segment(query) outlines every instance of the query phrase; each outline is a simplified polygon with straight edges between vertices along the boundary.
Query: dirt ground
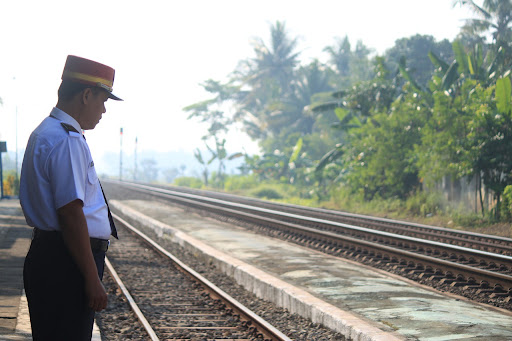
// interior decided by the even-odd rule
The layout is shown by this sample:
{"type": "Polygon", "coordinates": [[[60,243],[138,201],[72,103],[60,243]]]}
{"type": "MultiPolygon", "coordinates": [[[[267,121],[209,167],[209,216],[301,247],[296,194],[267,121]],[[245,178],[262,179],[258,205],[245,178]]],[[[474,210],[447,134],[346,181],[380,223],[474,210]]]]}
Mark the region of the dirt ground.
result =
{"type": "Polygon", "coordinates": [[[512,229],[511,224],[507,223],[499,223],[501,224],[496,224],[489,226],[477,228],[462,228],[463,230],[485,234],[489,234],[494,235],[505,237],[512,238],[512,229]]]}
{"type": "Polygon", "coordinates": [[[512,227],[511,223],[503,222],[492,224],[484,223],[479,226],[465,226],[460,224],[456,224],[453,220],[447,217],[442,217],[420,218],[415,217],[413,218],[395,218],[387,217],[391,219],[404,220],[409,221],[421,224],[430,225],[460,230],[477,233],[494,235],[503,237],[512,238],[512,227]]]}

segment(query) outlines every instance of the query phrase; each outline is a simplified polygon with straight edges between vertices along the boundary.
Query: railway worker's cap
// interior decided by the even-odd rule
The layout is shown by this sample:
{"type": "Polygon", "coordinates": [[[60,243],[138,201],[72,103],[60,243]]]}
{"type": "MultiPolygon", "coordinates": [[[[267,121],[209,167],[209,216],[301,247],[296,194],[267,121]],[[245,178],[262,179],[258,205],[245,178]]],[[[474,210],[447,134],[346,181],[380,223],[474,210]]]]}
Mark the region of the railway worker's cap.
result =
{"type": "Polygon", "coordinates": [[[108,92],[110,98],[114,100],[123,100],[112,93],[115,71],[114,69],[106,65],[90,60],[72,55],[68,55],[62,76],[62,81],[70,81],[101,88],[108,92]]]}

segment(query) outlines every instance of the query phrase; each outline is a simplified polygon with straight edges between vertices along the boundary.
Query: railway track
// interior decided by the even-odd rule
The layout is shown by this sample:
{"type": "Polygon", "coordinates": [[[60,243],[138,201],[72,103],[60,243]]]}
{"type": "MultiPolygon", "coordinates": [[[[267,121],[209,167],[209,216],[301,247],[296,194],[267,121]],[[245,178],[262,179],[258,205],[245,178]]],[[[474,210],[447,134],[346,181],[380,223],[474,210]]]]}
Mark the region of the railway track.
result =
{"type": "Polygon", "coordinates": [[[291,340],[278,330],[190,268],[151,239],[119,217],[114,215],[119,227],[128,229],[130,233],[123,236],[123,241],[110,250],[106,263],[110,276],[125,295],[128,302],[146,331],[150,340],[184,339],[213,340],[291,340]]]}
{"type": "MultiPolygon", "coordinates": [[[[252,225],[268,234],[318,249],[336,255],[355,258],[376,265],[386,264],[386,266],[421,279],[438,282],[492,298],[501,297],[507,302],[511,299],[512,285],[512,258],[510,254],[510,239],[464,232],[380,219],[376,219],[375,228],[354,225],[341,222],[340,214],[332,211],[301,208],[297,206],[277,204],[251,199],[244,199],[223,194],[211,194],[207,197],[186,190],[185,192],[130,183],[115,183],[132,190],[164,200],[176,202],[222,217],[229,217],[252,225]],[[404,235],[407,229],[415,230],[413,236],[404,235]],[[383,231],[384,224],[389,231],[383,231]],[[398,230],[393,228],[393,224],[398,226],[398,230]],[[494,252],[485,251],[491,248],[494,252]],[[256,201],[256,205],[248,204],[256,201]]],[[[366,222],[361,225],[372,226],[370,217],[356,216],[366,222]]],[[[355,215],[349,215],[351,220],[355,215]]]]}
{"type": "MultiPolygon", "coordinates": [[[[324,219],[336,222],[354,225],[361,227],[365,227],[381,231],[429,240],[496,253],[512,256],[512,239],[508,238],[433,226],[375,217],[339,211],[280,203],[230,194],[196,189],[173,186],[165,186],[151,185],[150,188],[156,188],[172,192],[196,195],[200,198],[204,198],[217,199],[224,201],[290,213],[313,218],[324,219]]],[[[123,182],[123,184],[140,188],[144,185],[133,183],[123,182]]]]}

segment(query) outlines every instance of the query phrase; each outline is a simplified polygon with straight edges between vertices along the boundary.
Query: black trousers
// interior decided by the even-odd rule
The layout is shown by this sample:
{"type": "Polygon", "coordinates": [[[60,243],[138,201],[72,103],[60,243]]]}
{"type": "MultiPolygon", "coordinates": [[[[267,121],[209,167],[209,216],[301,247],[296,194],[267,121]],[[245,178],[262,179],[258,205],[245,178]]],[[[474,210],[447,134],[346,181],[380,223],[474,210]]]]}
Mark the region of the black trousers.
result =
{"type": "MultiPolygon", "coordinates": [[[[74,341],[91,340],[95,312],[88,307],[87,298],[85,292],[84,278],[71,256],[64,243],[61,232],[49,232],[40,234],[33,239],[24,264],[24,286],[28,302],[33,341],[74,341]]],[[[105,251],[92,251],[101,280],[103,276],[105,251]]]]}

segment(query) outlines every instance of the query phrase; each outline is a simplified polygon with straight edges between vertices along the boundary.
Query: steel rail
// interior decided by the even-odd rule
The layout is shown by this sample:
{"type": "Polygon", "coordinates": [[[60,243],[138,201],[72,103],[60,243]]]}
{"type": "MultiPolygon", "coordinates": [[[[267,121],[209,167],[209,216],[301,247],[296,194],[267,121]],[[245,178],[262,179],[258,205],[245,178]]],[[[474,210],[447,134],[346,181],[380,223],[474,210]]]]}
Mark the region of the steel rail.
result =
{"type": "MultiPolygon", "coordinates": [[[[357,221],[358,225],[363,224],[366,220],[368,227],[391,228],[398,229],[409,232],[413,228],[425,235],[430,235],[435,238],[442,235],[449,236],[460,242],[468,241],[481,241],[482,245],[492,248],[501,248],[506,251],[512,252],[512,238],[503,237],[490,235],[467,231],[463,231],[442,227],[395,220],[387,218],[375,217],[364,215],[332,210],[267,201],[260,199],[240,196],[227,193],[217,192],[174,186],[162,186],[153,185],[145,187],[162,189],[182,193],[197,194],[203,197],[218,198],[223,198],[227,201],[246,202],[252,205],[275,208],[280,207],[287,211],[292,210],[298,212],[302,215],[310,214],[314,217],[324,217],[328,215],[335,219],[350,219],[357,221]]],[[[110,182],[135,186],[145,186],[145,185],[133,182],[109,180],[110,182]]]]}
{"type": "Polygon", "coordinates": [[[211,282],[181,261],[153,240],[127,222],[119,216],[115,214],[112,214],[114,218],[125,226],[133,233],[140,237],[143,241],[165,257],[170,259],[173,263],[185,273],[196,281],[202,284],[203,286],[211,295],[220,299],[247,321],[250,321],[256,325],[258,329],[265,337],[274,341],[293,341],[276,328],[249,309],[211,282]]]}
{"type": "MultiPolygon", "coordinates": [[[[389,233],[315,218],[307,217],[260,208],[256,208],[242,204],[227,202],[219,199],[203,198],[193,194],[175,192],[143,185],[136,185],[134,189],[144,192],[148,191],[153,194],[168,199],[181,201],[205,209],[212,211],[222,210],[223,214],[246,220],[259,225],[263,222],[267,225],[271,225],[277,229],[287,228],[293,232],[299,231],[310,238],[320,240],[328,244],[344,248],[362,248],[367,253],[375,255],[380,258],[398,259],[402,262],[413,263],[419,268],[431,268],[449,275],[466,279],[468,283],[475,281],[482,283],[488,283],[492,286],[499,286],[506,290],[512,290],[512,276],[449,261],[405,250],[401,250],[377,243],[378,238],[368,241],[350,237],[326,231],[321,231],[295,223],[285,222],[273,218],[282,216],[322,224],[333,225],[360,232],[364,232],[382,238],[401,240],[403,244],[411,244],[420,243],[424,249],[434,250],[434,253],[449,255],[461,254],[464,256],[454,256],[458,258],[462,257],[466,260],[472,260],[476,263],[485,262],[489,264],[494,264],[511,268],[512,257],[436,242],[389,233]],[[273,217],[261,217],[260,212],[270,213],[273,217]],[[244,210],[256,211],[256,214],[245,212],[244,210]]],[[[397,246],[401,243],[393,243],[397,246]]]]}
{"type": "Polygon", "coordinates": [[[110,274],[119,288],[120,288],[123,294],[129,303],[131,308],[135,314],[137,318],[141,323],[148,334],[152,341],[159,341],[159,339],[155,332],[136,303],[135,301],[111,264],[107,257],[105,257],[105,264],[110,274]]]}

